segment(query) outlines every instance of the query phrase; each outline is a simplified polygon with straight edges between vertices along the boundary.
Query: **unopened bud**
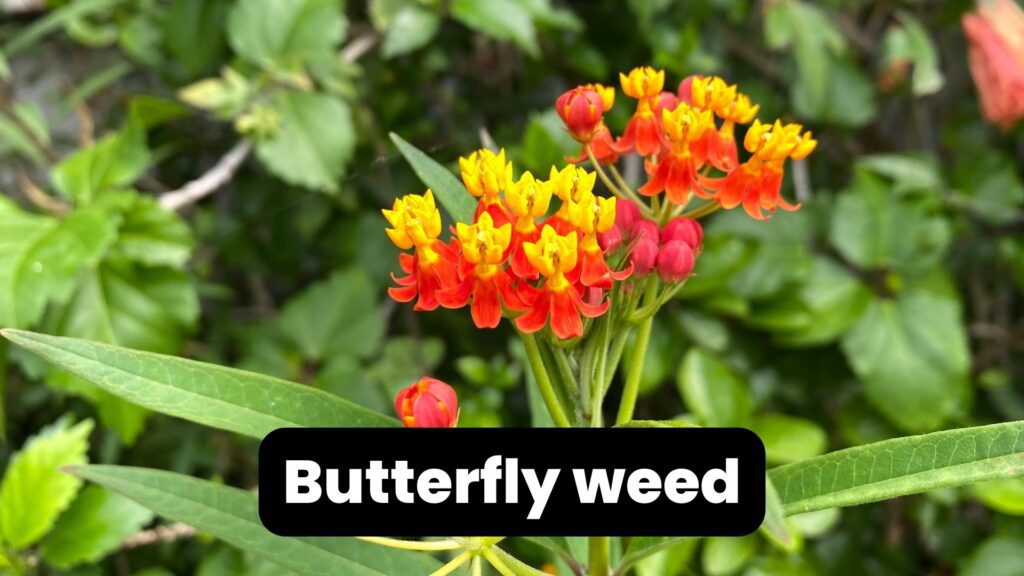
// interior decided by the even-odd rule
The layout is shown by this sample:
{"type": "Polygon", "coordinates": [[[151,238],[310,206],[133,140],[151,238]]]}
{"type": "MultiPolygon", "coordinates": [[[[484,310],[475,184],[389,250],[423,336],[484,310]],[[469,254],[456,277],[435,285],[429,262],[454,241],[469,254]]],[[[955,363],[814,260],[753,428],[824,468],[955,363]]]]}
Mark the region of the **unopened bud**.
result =
{"type": "Polygon", "coordinates": [[[654,266],[658,256],[658,244],[656,240],[652,240],[649,236],[644,236],[635,241],[633,248],[630,254],[630,261],[633,266],[633,275],[637,277],[643,277],[650,273],[654,266]]]}
{"type": "Polygon", "coordinates": [[[398,393],[395,399],[395,409],[399,417],[405,426],[411,428],[451,428],[456,426],[458,415],[458,400],[455,391],[447,384],[439,380],[428,377],[424,377],[398,393]]]}
{"type": "Polygon", "coordinates": [[[657,256],[656,265],[659,276],[665,283],[676,283],[688,277],[693,270],[695,262],[693,250],[687,243],[681,240],[672,240],[663,245],[657,256]]]}
{"type": "Polygon", "coordinates": [[[666,244],[673,240],[681,240],[695,250],[702,244],[703,232],[701,225],[696,220],[688,218],[678,217],[669,221],[662,230],[660,237],[662,244],[666,244]]]}

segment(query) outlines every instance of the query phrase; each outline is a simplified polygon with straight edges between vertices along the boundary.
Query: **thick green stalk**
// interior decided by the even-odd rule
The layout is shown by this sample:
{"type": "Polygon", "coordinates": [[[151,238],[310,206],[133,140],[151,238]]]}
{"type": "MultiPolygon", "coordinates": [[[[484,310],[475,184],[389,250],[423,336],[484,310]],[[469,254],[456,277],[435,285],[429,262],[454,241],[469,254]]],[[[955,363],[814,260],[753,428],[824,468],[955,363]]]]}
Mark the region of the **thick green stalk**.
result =
{"type": "MultiPolygon", "coordinates": [[[[638,327],[636,340],[616,420],[616,425],[624,424],[632,419],[638,393],[651,332],[653,323],[653,314],[641,321],[638,327]]],[[[657,284],[656,279],[653,275],[648,281],[644,301],[649,302],[657,298],[657,284]]]]}
{"type": "Polygon", "coordinates": [[[559,402],[545,366],[536,338],[533,334],[520,332],[527,354],[532,369],[546,407],[556,426],[561,427],[570,427],[571,425],[559,402]]]}
{"type": "Polygon", "coordinates": [[[610,537],[592,537],[588,539],[588,576],[609,576],[610,537]]]}

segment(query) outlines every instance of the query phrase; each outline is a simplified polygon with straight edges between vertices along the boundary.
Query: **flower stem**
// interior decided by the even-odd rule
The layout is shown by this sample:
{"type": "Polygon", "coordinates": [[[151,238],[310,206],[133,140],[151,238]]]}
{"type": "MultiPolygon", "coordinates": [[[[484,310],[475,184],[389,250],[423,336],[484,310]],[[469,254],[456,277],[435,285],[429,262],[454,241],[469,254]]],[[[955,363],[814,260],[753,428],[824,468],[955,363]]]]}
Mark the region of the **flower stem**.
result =
{"type": "MultiPolygon", "coordinates": [[[[602,166],[595,158],[593,154],[589,143],[585,145],[588,156],[595,170],[602,181],[609,190],[617,197],[631,200],[637,204],[642,212],[646,212],[645,216],[650,216],[646,203],[642,201],[627,185],[622,187],[618,186],[610,179],[602,166]]],[[[620,175],[620,181],[625,184],[620,175]]]]}
{"type": "Polygon", "coordinates": [[[591,388],[591,413],[590,426],[594,428],[602,426],[602,407],[605,389],[604,385],[610,341],[611,326],[610,322],[606,321],[601,324],[601,329],[597,334],[598,338],[597,343],[596,373],[592,374],[592,378],[589,384],[591,388]]]}
{"type": "Polygon", "coordinates": [[[712,214],[722,208],[722,205],[716,201],[712,201],[691,211],[682,213],[681,217],[696,219],[712,214]]]}
{"type": "MultiPolygon", "coordinates": [[[[638,393],[651,332],[653,323],[653,314],[642,320],[638,327],[636,340],[616,420],[616,426],[629,422],[632,418],[638,393]]],[[[657,296],[657,288],[656,277],[652,276],[647,285],[644,301],[653,301],[657,296]]]]}
{"type": "Polygon", "coordinates": [[[446,576],[470,560],[473,554],[469,551],[464,551],[449,562],[434,572],[429,576],[446,576]]]}
{"type": "Polygon", "coordinates": [[[610,537],[592,537],[588,539],[588,576],[608,576],[609,572],[610,537]]]}
{"type": "Polygon", "coordinates": [[[366,542],[404,550],[425,551],[444,551],[458,549],[462,545],[452,540],[430,541],[424,541],[404,540],[380,537],[356,537],[358,539],[366,542]]]}
{"type": "Polygon", "coordinates": [[[529,333],[520,332],[527,354],[532,369],[546,407],[554,422],[557,427],[571,427],[570,423],[558,400],[547,371],[535,336],[529,333]]]}
{"type": "Polygon", "coordinates": [[[522,561],[497,546],[487,549],[483,552],[484,558],[488,560],[503,576],[547,576],[547,574],[524,563],[522,561]],[[499,568],[499,565],[505,569],[499,568]]]}

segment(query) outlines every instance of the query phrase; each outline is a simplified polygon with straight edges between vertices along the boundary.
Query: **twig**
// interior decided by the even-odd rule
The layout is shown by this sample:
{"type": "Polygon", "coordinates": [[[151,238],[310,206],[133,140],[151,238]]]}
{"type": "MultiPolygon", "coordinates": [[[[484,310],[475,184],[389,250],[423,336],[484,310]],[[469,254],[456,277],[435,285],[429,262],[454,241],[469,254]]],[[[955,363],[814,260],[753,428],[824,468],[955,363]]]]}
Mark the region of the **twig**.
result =
{"type": "Polygon", "coordinates": [[[353,63],[370,50],[376,45],[378,38],[375,33],[369,33],[355,38],[344,47],[341,52],[341,57],[344,62],[349,63],[353,63]]]}
{"type": "Polygon", "coordinates": [[[70,206],[64,202],[47,194],[41,189],[25,174],[21,173],[19,176],[19,183],[23,192],[28,200],[33,204],[51,215],[59,217],[66,215],[70,211],[70,206]]]}
{"type": "Polygon", "coordinates": [[[160,205],[170,211],[177,211],[183,207],[197,202],[227,183],[232,177],[250,153],[252,145],[248,140],[242,140],[230,150],[208,171],[198,178],[187,183],[179,189],[162,194],[159,198],[160,205]]]}
{"type": "Polygon", "coordinates": [[[21,131],[31,144],[41,155],[50,166],[55,165],[58,160],[56,156],[50,148],[39,137],[33,128],[26,123],[17,112],[11,99],[0,89],[0,111],[21,131]]]}
{"type": "Polygon", "coordinates": [[[152,529],[141,531],[122,540],[120,546],[122,550],[135,548],[155,543],[163,543],[194,536],[197,532],[194,528],[189,525],[180,522],[174,524],[159,526],[152,529]]]}
{"type": "Polygon", "coordinates": [[[806,158],[802,160],[793,161],[793,180],[796,198],[799,203],[806,203],[812,198],[812,192],[811,181],[806,158]]]}
{"type": "Polygon", "coordinates": [[[498,145],[497,145],[486,126],[480,126],[478,133],[481,143],[483,147],[497,153],[499,149],[498,145]]]}
{"type": "Polygon", "coordinates": [[[80,143],[82,147],[89,147],[93,145],[94,141],[94,122],[91,112],[86,104],[80,101],[74,104],[74,110],[80,127],[79,134],[80,143]]]}

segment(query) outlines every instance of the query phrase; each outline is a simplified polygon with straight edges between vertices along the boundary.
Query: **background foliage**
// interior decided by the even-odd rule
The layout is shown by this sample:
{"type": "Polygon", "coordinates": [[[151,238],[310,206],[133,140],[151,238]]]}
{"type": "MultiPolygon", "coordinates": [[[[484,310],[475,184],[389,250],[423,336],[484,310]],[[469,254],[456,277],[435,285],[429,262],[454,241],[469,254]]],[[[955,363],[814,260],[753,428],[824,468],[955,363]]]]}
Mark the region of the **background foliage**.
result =
{"type": "MultiPolygon", "coordinates": [[[[713,72],[741,85],[766,112],[805,123],[820,139],[819,153],[790,171],[783,193],[805,204],[762,225],[732,213],[714,216],[695,277],[656,320],[637,417],[752,428],[764,438],[773,466],[904,434],[1023,419],[1024,145],[1019,131],[1004,133],[981,123],[958,18],[973,2],[743,0],[551,2],[547,0],[379,0],[363,3],[332,0],[73,0],[0,19],[0,241],[0,324],[235,366],[338,394],[384,413],[397,390],[427,372],[453,383],[460,392],[463,426],[544,424],[526,389],[521,354],[506,326],[482,338],[462,312],[420,315],[386,300],[383,292],[396,259],[378,211],[397,195],[423,190],[387,135],[393,131],[444,163],[492,141],[508,149],[516,164],[541,173],[574,149],[550,106],[560,91],[585,81],[614,82],[618,71],[649,62],[676,77],[713,72]],[[202,199],[188,197],[188,183],[206,174],[224,183],[202,199]]],[[[201,535],[156,532],[157,544],[132,540],[154,517],[130,500],[55,470],[88,462],[158,468],[243,488],[255,487],[255,440],[155,414],[12,347],[5,352],[0,541],[12,569],[85,574],[281,574],[281,567],[201,535]]],[[[1002,480],[866,506],[801,514],[790,519],[802,542],[785,551],[759,537],[682,542],[640,562],[637,573],[1024,574],[1024,480],[1002,480]]],[[[549,561],[545,548],[520,543],[524,559],[549,561]]],[[[608,121],[620,130],[628,114],[621,105],[608,121]]]]}

